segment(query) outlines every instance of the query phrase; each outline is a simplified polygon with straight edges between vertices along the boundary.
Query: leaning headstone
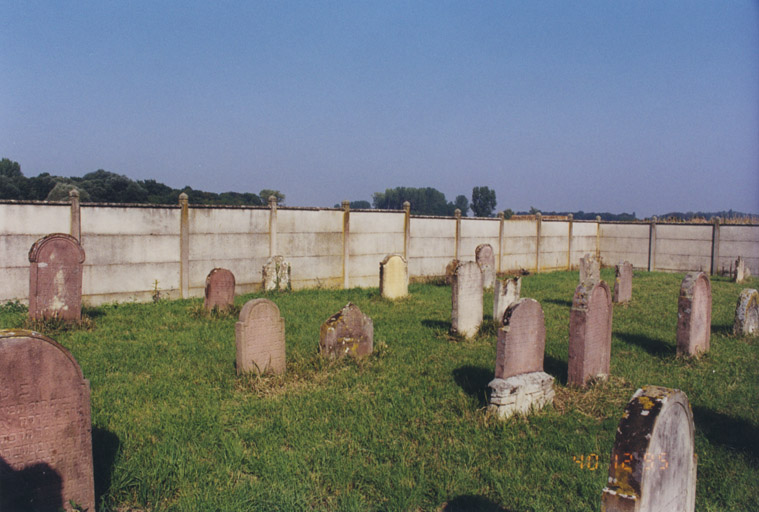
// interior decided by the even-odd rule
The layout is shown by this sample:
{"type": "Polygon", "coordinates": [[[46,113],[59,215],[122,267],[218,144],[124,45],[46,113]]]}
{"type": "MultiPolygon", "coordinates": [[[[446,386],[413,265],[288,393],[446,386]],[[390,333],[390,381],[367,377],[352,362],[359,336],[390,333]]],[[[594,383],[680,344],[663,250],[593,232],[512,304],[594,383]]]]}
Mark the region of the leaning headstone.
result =
{"type": "Polygon", "coordinates": [[[495,266],[495,258],[493,249],[490,244],[481,244],[476,247],[475,254],[475,259],[481,270],[483,275],[483,287],[486,289],[491,289],[493,288],[496,275],[495,266]]]}
{"type": "Polygon", "coordinates": [[[568,385],[584,386],[591,378],[606,378],[610,370],[611,335],[612,327],[612,313],[611,296],[608,286],[604,281],[579,284],[574,295],[570,315],[569,351],[568,364],[568,385]]]}
{"type": "Polygon", "coordinates": [[[373,322],[367,315],[363,314],[356,305],[349,303],[340,311],[332,316],[321,326],[320,335],[320,353],[328,357],[335,358],[347,355],[358,356],[370,355],[373,350],[373,322]]]}
{"type": "Polygon", "coordinates": [[[72,510],[70,501],[82,506],[84,510],[95,511],[89,382],[84,378],[80,367],[69,351],[53,340],[36,332],[21,330],[1,330],[0,336],[0,460],[0,511],[52,510],[72,510]]]}
{"type": "Polygon", "coordinates": [[[521,277],[516,277],[512,278],[508,278],[504,280],[496,278],[494,290],[493,311],[493,317],[494,323],[498,326],[503,325],[503,316],[509,306],[520,299],[521,287],[521,277]]]}
{"type": "Polygon", "coordinates": [[[235,278],[231,271],[221,268],[213,268],[206,278],[205,289],[204,307],[208,312],[215,308],[219,310],[226,310],[230,308],[234,305],[235,288],[235,278]]]}
{"type": "Polygon", "coordinates": [[[464,262],[458,264],[454,272],[452,286],[452,322],[451,331],[467,338],[473,338],[478,332],[483,320],[483,297],[482,274],[476,262],[464,262]]]}
{"type": "Polygon", "coordinates": [[[736,309],[733,331],[736,336],[743,336],[759,334],[759,292],[754,289],[744,289],[741,293],[739,297],[736,309]]]}
{"type": "Polygon", "coordinates": [[[703,272],[691,272],[686,274],[682,282],[678,303],[678,317],[676,338],[677,342],[677,356],[694,356],[708,351],[710,346],[711,313],[712,307],[711,288],[708,276],[703,272]]]}
{"type": "Polygon", "coordinates": [[[268,299],[259,298],[246,302],[239,315],[239,320],[235,325],[237,364],[237,374],[248,373],[262,374],[267,373],[281,374],[285,372],[286,363],[285,350],[285,328],[284,321],[276,304],[268,299]]]}
{"type": "Polygon", "coordinates": [[[735,283],[741,283],[751,276],[750,269],[746,266],[744,258],[741,256],[739,256],[736,261],[735,274],[735,283]]]}
{"type": "Polygon", "coordinates": [[[385,257],[380,264],[379,270],[380,280],[380,293],[383,298],[390,299],[396,299],[408,296],[408,266],[406,260],[400,255],[393,254],[385,257]]]}
{"type": "Polygon", "coordinates": [[[287,291],[291,290],[291,264],[285,260],[283,256],[278,255],[269,258],[264,265],[262,273],[265,291],[287,291]]]}
{"type": "Polygon", "coordinates": [[[633,267],[629,262],[625,261],[615,265],[615,279],[613,295],[613,303],[626,303],[631,301],[632,297],[632,283],[633,267]]]}
{"type": "Polygon", "coordinates": [[[585,253],[585,256],[580,258],[579,277],[579,283],[582,284],[591,281],[595,283],[600,282],[600,263],[595,257],[585,253]]]}
{"type": "Polygon", "coordinates": [[[695,508],[697,461],[694,451],[694,424],[692,411],[686,394],[679,390],[655,386],[646,386],[636,391],[626,408],[618,427],[609,467],[607,485],[603,490],[601,512],[693,512],[695,508]]]}
{"type": "Polygon", "coordinates": [[[82,295],[82,265],[85,259],[85,253],[77,239],[67,234],[55,233],[46,236],[36,241],[29,250],[30,272],[29,317],[34,320],[56,318],[68,322],[77,322],[81,320],[82,295]]]}

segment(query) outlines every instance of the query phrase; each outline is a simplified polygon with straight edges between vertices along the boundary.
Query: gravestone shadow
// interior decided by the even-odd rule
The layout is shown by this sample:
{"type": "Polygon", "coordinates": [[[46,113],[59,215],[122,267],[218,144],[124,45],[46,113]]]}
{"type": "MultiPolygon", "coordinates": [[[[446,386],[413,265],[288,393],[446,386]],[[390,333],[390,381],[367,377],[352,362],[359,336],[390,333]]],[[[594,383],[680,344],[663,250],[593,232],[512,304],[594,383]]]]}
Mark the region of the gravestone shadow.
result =
{"type": "Polygon", "coordinates": [[[751,464],[755,467],[759,467],[759,445],[756,441],[759,437],[759,428],[744,419],[737,419],[701,406],[692,406],[695,426],[712,444],[717,444],[729,449],[742,452],[751,459],[751,464]]]}
{"type": "Polygon", "coordinates": [[[115,459],[120,447],[120,441],[118,437],[108,430],[97,427],[92,427],[93,466],[95,490],[95,502],[99,503],[101,499],[110,489],[114,463],[115,459]]]}
{"type": "Polygon", "coordinates": [[[618,338],[625,343],[632,345],[637,345],[653,356],[661,358],[675,356],[675,348],[661,340],[638,334],[622,333],[614,333],[614,336],[618,338]]]}
{"type": "Polygon", "coordinates": [[[488,384],[494,377],[493,369],[470,365],[466,365],[453,370],[452,374],[455,381],[465,393],[477,399],[480,407],[484,407],[488,405],[488,384]]]}
{"type": "Polygon", "coordinates": [[[554,304],[561,306],[570,307],[571,309],[572,304],[572,300],[560,299],[544,299],[540,302],[546,302],[554,304]]]}
{"type": "Polygon", "coordinates": [[[544,357],[544,371],[555,378],[557,382],[566,385],[568,378],[568,363],[564,361],[545,354],[544,357]]]}
{"type": "Polygon", "coordinates": [[[476,495],[462,495],[456,497],[442,505],[440,512],[511,512],[510,510],[503,507],[497,503],[485,497],[476,495]]]}
{"type": "Polygon", "coordinates": [[[426,319],[421,322],[424,327],[435,329],[445,330],[446,332],[450,331],[451,327],[451,322],[449,321],[426,319]]]}
{"type": "Polygon", "coordinates": [[[0,456],[0,511],[32,511],[36,510],[53,511],[62,510],[64,506],[62,492],[62,478],[51,466],[45,463],[34,464],[19,470],[15,470],[0,456]]]}

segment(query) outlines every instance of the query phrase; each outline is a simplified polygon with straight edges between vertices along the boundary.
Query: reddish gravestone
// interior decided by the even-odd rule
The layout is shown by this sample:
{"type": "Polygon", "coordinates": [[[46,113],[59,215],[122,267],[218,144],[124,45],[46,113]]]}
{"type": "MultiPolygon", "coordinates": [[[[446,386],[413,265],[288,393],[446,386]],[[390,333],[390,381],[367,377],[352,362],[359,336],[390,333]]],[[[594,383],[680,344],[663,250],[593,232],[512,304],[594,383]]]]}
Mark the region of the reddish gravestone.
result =
{"type": "Polygon", "coordinates": [[[610,369],[610,361],[612,317],[611,295],[607,284],[603,281],[595,282],[591,281],[578,285],[575,292],[570,313],[569,354],[568,363],[568,384],[572,385],[583,386],[592,378],[608,376],[610,369]]]}
{"type": "Polygon", "coordinates": [[[452,285],[452,322],[451,331],[467,338],[473,338],[478,332],[483,320],[483,297],[482,272],[476,262],[460,262],[454,271],[452,285]]]}
{"type": "Polygon", "coordinates": [[[614,287],[613,298],[613,303],[625,303],[631,301],[632,297],[632,283],[633,267],[629,262],[625,261],[615,266],[615,274],[616,274],[614,287]]]}
{"type": "Polygon", "coordinates": [[[235,278],[231,271],[221,268],[213,268],[206,278],[205,291],[204,308],[209,311],[214,309],[225,310],[233,306],[235,293],[235,278]]]}
{"type": "Polygon", "coordinates": [[[483,276],[483,288],[488,289],[493,288],[495,280],[495,258],[493,249],[490,244],[481,244],[476,247],[475,254],[475,260],[479,266],[483,276]]]}
{"type": "Polygon", "coordinates": [[[321,326],[320,335],[320,353],[328,357],[342,357],[346,355],[361,356],[370,355],[373,350],[373,323],[371,319],[360,311],[356,305],[349,303],[321,326]]]}
{"type": "Polygon", "coordinates": [[[90,389],[77,362],[66,349],[53,340],[33,331],[17,330],[1,330],[0,336],[0,445],[0,511],[52,510],[71,510],[69,500],[91,511],[95,510],[90,408],[90,389]]]}
{"type": "Polygon", "coordinates": [[[281,374],[285,372],[286,363],[285,348],[285,330],[284,321],[280,316],[280,312],[276,304],[269,300],[260,298],[251,300],[245,303],[239,315],[239,320],[235,326],[237,359],[236,364],[238,374],[253,372],[260,374],[268,373],[281,374]]]}
{"type": "Polygon", "coordinates": [[[509,377],[525,373],[543,371],[543,364],[546,332],[543,311],[538,301],[528,298],[523,298],[511,305],[505,313],[503,326],[498,331],[495,378],[505,379],[509,377]]]}
{"type": "Polygon", "coordinates": [[[34,320],[55,318],[70,322],[77,322],[81,320],[82,295],[82,265],[85,259],[85,252],[75,237],[61,233],[54,233],[36,241],[29,251],[30,271],[29,317],[34,320]]]}
{"type": "Polygon", "coordinates": [[[711,289],[709,278],[704,272],[689,272],[683,279],[678,301],[677,346],[677,356],[694,356],[708,351],[710,346],[711,312],[712,308],[711,289]]]}
{"type": "Polygon", "coordinates": [[[602,512],[693,512],[695,508],[697,461],[694,452],[694,424],[692,411],[686,395],[682,391],[655,386],[647,386],[637,390],[626,407],[618,427],[609,467],[607,484],[602,493],[602,512]]]}

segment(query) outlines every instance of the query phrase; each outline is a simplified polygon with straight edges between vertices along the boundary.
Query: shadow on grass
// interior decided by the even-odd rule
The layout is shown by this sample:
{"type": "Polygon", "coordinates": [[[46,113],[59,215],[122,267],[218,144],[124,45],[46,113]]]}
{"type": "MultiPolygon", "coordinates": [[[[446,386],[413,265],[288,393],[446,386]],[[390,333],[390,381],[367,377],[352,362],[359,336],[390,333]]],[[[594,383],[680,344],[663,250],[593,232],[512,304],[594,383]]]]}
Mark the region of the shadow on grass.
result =
{"type": "Polygon", "coordinates": [[[0,506],[0,510],[6,511],[37,510],[63,510],[64,503],[62,493],[63,479],[49,464],[42,462],[28,465],[18,470],[13,469],[1,456],[0,459],[0,506]]]}
{"type": "Polygon", "coordinates": [[[472,495],[461,495],[443,504],[441,508],[441,512],[511,512],[504,508],[497,503],[489,499],[482,496],[472,495]]]}
{"type": "Polygon", "coordinates": [[[622,341],[631,345],[637,345],[653,356],[662,358],[665,357],[670,357],[675,355],[675,348],[660,340],[637,334],[621,333],[615,333],[614,335],[622,341]]]}
{"type": "Polygon", "coordinates": [[[93,463],[96,503],[100,502],[102,497],[108,492],[110,488],[114,462],[120,446],[120,441],[118,437],[110,431],[97,427],[92,427],[93,463]]]}
{"type": "Polygon", "coordinates": [[[759,467],[759,445],[756,441],[759,437],[759,428],[743,419],[737,419],[701,406],[692,406],[695,426],[712,444],[717,444],[729,449],[742,452],[748,456],[755,467],[759,467]]]}
{"type": "Polygon", "coordinates": [[[426,319],[421,322],[423,326],[434,329],[446,330],[444,331],[449,332],[451,328],[451,321],[434,320],[426,319]]]}
{"type": "Polygon", "coordinates": [[[561,306],[570,307],[571,309],[572,304],[572,300],[558,299],[544,299],[540,302],[545,302],[555,304],[561,306]]]}
{"type": "Polygon", "coordinates": [[[562,360],[560,360],[546,354],[544,357],[544,371],[555,378],[560,384],[566,385],[568,377],[568,363],[562,360]]]}
{"type": "Polygon", "coordinates": [[[712,325],[711,329],[711,333],[714,334],[726,337],[733,337],[733,328],[734,328],[733,324],[727,325],[726,323],[721,325],[712,325]]]}
{"type": "Polygon", "coordinates": [[[467,394],[477,399],[479,403],[479,407],[485,407],[488,403],[488,392],[487,385],[494,377],[492,368],[485,368],[478,366],[467,365],[454,369],[452,373],[455,381],[462,389],[467,394]]]}

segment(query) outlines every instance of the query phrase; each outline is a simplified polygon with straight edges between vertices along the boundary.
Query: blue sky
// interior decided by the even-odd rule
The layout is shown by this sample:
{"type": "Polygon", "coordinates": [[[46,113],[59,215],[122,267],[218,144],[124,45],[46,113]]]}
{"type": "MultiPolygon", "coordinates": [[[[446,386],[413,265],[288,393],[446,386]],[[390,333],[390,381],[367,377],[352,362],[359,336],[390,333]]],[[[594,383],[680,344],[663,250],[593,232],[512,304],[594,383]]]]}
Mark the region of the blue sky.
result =
{"type": "Polygon", "coordinates": [[[436,187],[452,201],[458,193],[470,197],[473,186],[489,186],[497,192],[498,208],[635,212],[640,217],[664,212],[731,209],[759,213],[759,1],[459,1],[304,2],[0,1],[0,67],[5,71],[0,93],[0,155],[19,162],[27,177],[43,172],[76,177],[101,168],[137,179],[154,178],[176,188],[187,185],[200,190],[255,192],[267,187],[283,191],[290,206],[331,206],[345,199],[371,201],[372,193],[397,186],[436,187]]]}

